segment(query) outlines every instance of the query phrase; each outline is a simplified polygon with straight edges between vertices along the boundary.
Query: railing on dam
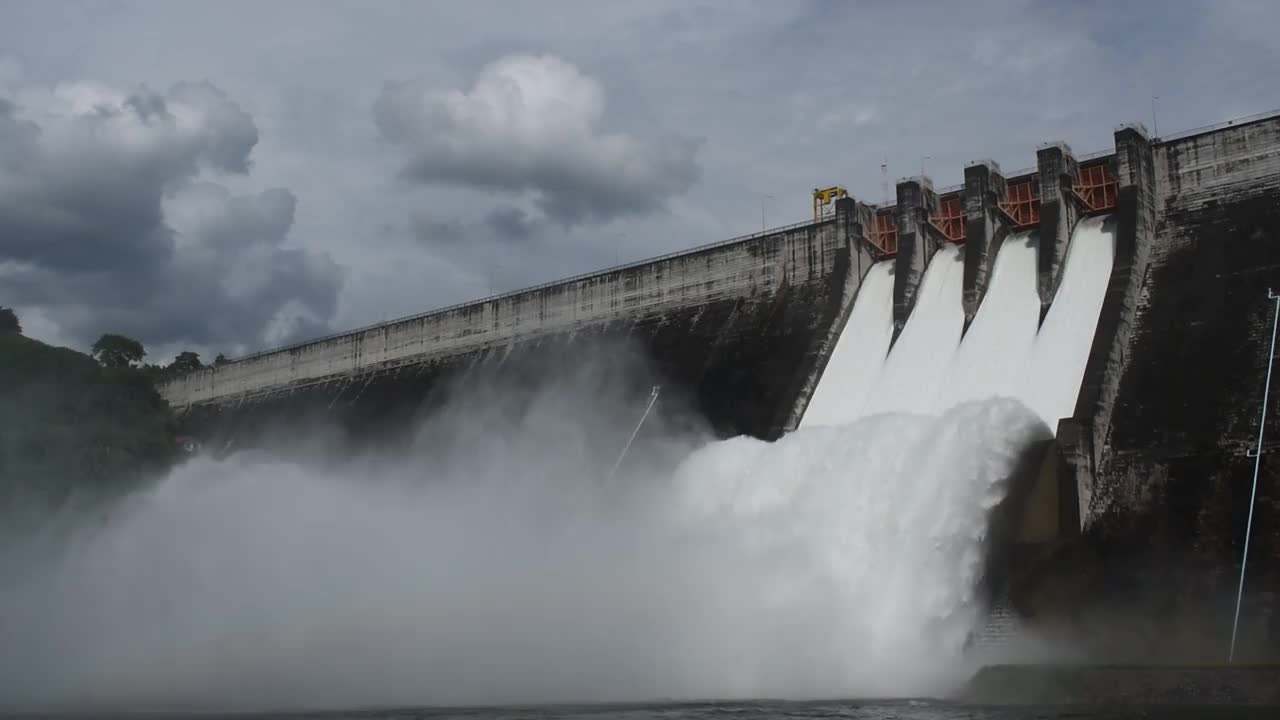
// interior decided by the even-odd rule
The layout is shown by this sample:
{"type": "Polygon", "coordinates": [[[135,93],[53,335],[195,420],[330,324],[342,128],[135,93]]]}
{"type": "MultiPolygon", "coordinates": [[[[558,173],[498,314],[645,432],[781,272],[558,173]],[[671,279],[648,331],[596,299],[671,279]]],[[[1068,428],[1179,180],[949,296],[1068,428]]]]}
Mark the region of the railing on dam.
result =
{"type": "Polygon", "coordinates": [[[232,362],[245,361],[281,352],[285,352],[346,336],[366,332],[374,329],[442,314],[468,306],[482,304],[537,291],[559,285],[610,274],[663,261],[791,231],[808,226],[821,225],[832,222],[831,217],[819,221],[807,220],[713,242],[575,275],[461,302],[411,315],[332,333],[292,344],[260,350],[253,353],[232,359],[232,362]]]}
{"type": "Polygon", "coordinates": [[[1259,121],[1280,117],[1280,108],[1278,108],[1207,125],[1178,132],[1163,136],[1152,137],[1153,142],[1164,143],[1179,140],[1206,133],[1259,121]]]}
{"type": "MultiPolygon", "coordinates": [[[[338,332],[288,345],[264,349],[235,359],[236,361],[252,359],[279,352],[285,352],[341,337],[449,312],[463,307],[491,302],[597,276],[602,276],[678,257],[684,256],[828,222],[805,220],[800,222],[767,229],[736,237],[683,249],[660,255],[574,275],[454,304],[420,313],[338,332]]],[[[1280,117],[1280,108],[1153,138],[1154,142],[1161,144],[1244,124],[1280,117]]],[[[1115,154],[1113,147],[1075,156],[1077,164],[1085,164],[1115,154]]],[[[1011,179],[1034,175],[1039,171],[1035,166],[1003,173],[1005,178],[1011,179]]],[[[935,192],[941,196],[963,191],[963,183],[940,188],[935,192]]],[[[878,238],[883,235],[885,242],[889,242],[887,226],[873,229],[872,234],[878,238]]],[[[872,209],[883,212],[892,207],[894,203],[868,204],[872,209]]],[[[886,220],[892,225],[892,217],[886,220]]]]}

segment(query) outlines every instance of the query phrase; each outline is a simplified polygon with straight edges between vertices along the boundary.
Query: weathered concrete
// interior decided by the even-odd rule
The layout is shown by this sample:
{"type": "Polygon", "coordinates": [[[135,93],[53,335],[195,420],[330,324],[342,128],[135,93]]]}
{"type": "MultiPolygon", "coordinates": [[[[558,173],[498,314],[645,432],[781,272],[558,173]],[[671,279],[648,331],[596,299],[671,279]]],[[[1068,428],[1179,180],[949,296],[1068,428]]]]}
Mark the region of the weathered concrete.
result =
{"type": "Polygon", "coordinates": [[[937,212],[938,202],[930,180],[924,176],[900,181],[897,185],[896,219],[898,238],[894,292],[894,341],[902,331],[914,306],[917,292],[931,258],[942,243],[930,226],[929,217],[937,212]]]}
{"type": "MultiPolygon", "coordinates": [[[[1119,185],[1116,261],[1074,417],[1059,424],[1060,472],[1079,480],[1082,536],[1079,546],[1048,565],[1022,602],[1023,608],[1052,618],[1080,615],[1080,597],[1110,597],[1111,606],[1096,616],[1099,643],[1121,625],[1156,648],[1175,627],[1188,638],[1172,652],[1208,652],[1210,657],[1226,657],[1254,469],[1253,457],[1272,326],[1268,288],[1280,288],[1280,118],[1272,117],[1151,144],[1139,125],[1116,132],[1115,172],[1119,185]]],[[[1280,653],[1280,468],[1275,439],[1267,439],[1261,463],[1237,658],[1275,659],[1280,653]]],[[[1273,392],[1268,427],[1280,430],[1275,415],[1280,396],[1273,392]]]]}
{"type": "Polygon", "coordinates": [[[1038,261],[1038,290],[1041,301],[1041,320],[1045,317],[1055,295],[1059,284],[1070,237],[1078,218],[1075,200],[1072,195],[1073,184],[1077,174],[1077,164],[1069,147],[1064,143],[1052,143],[1041,146],[1037,151],[1037,159],[1040,193],[1040,233],[1038,261]]]}
{"type": "Polygon", "coordinates": [[[1088,469],[1081,468],[1074,473],[1081,480],[1079,500],[1086,505],[1090,502],[1093,470],[1101,463],[1119,382],[1127,367],[1126,347],[1132,331],[1139,293],[1146,276],[1151,249],[1156,240],[1156,188],[1152,148],[1141,125],[1123,127],[1115,133],[1116,154],[1113,159],[1113,173],[1117,180],[1115,260],[1073,417],[1090,436],[1085,442],[1090,453],[1088,469]]]}
{"type": "Polygon", "coordinates": [[[443,379],[484,363],[518,364],[519,358],[543,345],[581,343],[593,338],[628,338],[654,361],[655,381],[691,395],[698,411],[721,433],[776,438],[794,422],[797,399],[830,348],[832,327],[840,320],[871,262],[847,212],[842,218],[772,231],[731,242],[388,323],[255,356],[181,377],[161,388],[163,394],[180,413],[187,430],[198,435],[216,425],[311,408],[348,418],[387,423],[421,401],[443,379]]]}
{"type": "Polygon", "coordinates": [[[788,418],[784,430],[788,432],[797,428],[847,322],[853,307],[862,280],[874,262],[872,245],[867,240],[868,234],[875,221],[875,209],[850,197],[845,197],[835,201],[835,212],[838,234],[848,239],[849,248],[854,261],[850,263],[848,272],[852,275],[843,284],[845,295],[842,299],[842,310],[837,321],[831,324],[825,338],[817,349],[815,362],[797,396],[792,414],[788,418]]]}
{"type": "Polygon", "coordinates": [[[1008,228],[999,210],[999,203],[1006,195],[1006,184],[998,164],[990,159],[969,164],[965,169],[964,198],[967,232],[964,266],[964,283],[963,298],[966,330],[976,315],[979,305],[984,297],[998,251],[1008,233],[1008,228]]]}

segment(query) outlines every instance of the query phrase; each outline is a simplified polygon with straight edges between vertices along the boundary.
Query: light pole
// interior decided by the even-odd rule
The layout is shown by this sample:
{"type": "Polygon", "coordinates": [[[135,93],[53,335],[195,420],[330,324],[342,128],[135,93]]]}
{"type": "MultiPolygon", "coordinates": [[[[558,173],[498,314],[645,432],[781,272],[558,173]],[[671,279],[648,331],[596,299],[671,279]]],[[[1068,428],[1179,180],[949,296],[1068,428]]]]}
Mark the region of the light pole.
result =
{"type": "Polygon", "coordinates": [[[1153,139],[1159,138],[1156,108],[1156,101],[1160,98],[1153,95],[1151,100],[1153,124],[1152,133],[1153,131],[1153,139]]]}
{"type": "Polygon", "coordinates": [[[620,265],[620,246],[624,240],[628,237],[626,233],[617,233],[615,237],[615,266],[620,265]]]}
{"type": "Polygon", "coordinates": [[[766,200],[772,200],[776,198],[770,194],[763,194],[761,197],[761,232],[765,232],[767,228],[765,214],[765,206],[766,200]]]}
{"type": "Polygon", "coordinates": [[[932,155],[924,155],[921,159],[921,166],[920,175],[922,179],[925,175],[925,164],[927,160],[932,159],[932,155]]]}

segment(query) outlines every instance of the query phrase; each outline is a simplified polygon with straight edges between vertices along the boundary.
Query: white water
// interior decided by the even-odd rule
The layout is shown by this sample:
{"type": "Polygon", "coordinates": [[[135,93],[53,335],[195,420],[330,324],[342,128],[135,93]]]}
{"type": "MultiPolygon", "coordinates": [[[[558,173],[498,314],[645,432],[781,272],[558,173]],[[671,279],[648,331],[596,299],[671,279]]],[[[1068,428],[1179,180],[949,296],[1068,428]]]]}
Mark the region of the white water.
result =
{"type": "Polygon", "coordinates": [[[891,260],[872,267],[859,293],[845,332],[840,337],[803,418],[801,428],[847,424],[858,419],[885,412],[940,413],[965,401],[996,397],[1016,398],[1037,414],[1051,432],[1059,420],[1073,413],[1114,259],[1114,232],[1103,218],[1086,218],[1078,224],[1068,248],[1062,280],[1044,323],[1037,329],[1040,305],[1036,285],[1038,242],[1032,234],[1010,235],[999,249],[986,295],[968,331],[963,334],[963,248],[948,246],[939,250],[924,275],[913,312],[891,352],[883,352],[892,335],[892,285],[891,260]]]}
{"type": "Polygon", "coordinates": [[[1114,230],[1103,216],[1080,220],[1069,245],[1061,282],[1025,365],[1018,396],[1055,432],[1058,419],[1071,416],[1075,407],[1114,260],[1115,246],[1114,230]]]}
{"type": "Polygon", "coordinates": [[[475,703],[651,700],[655,698],[813,697],[935,694],[963,679],[955,657],[978,611],[972,592],[981,559],[973,539],[982,537],[986,510],[1002,495],[1002,481],[1037,428],[1037,420],[1014,402],[965,405],[939,417],[892,415],[794,433],[772,444],[747,438],[711,443],[690,454],[673,475],[642,468],[621,487],[605,487],[565,445],[525,446],[546,427],[520,427],[492,454],[475,456],[456,476],[422,458],[318,471],[279,460],[192,461],[44,573],[0,594],[6,641],[0,648],[0,702],[228,709],[475,703]]]}
{"type": "Polygon", "coordinates": [[[1037,284],[1038,243],[1027,233],[1006,237],[998,252],[986,294],[958,350],[947,369],[936,408],[947,408],[966,400],[997,396],[1018,397],[1019,381],[1036,337],[1040,306],[1037,284]]]}
{"type": "Polygon", "coordinates": [[[894,261],[888,260],[873,265],[862,282],[853,308],[801,420],[800,428],[842,425],[857,419],[867,396],[888,353],[893,332],[893,305],[894,261]]]}
{"type": "Polygon", "coordinates": [[[917,293],[915,306],[875,383],[863,413],[904,412],[926,413],[935,409],[948,367],[960,343],[964,320],[962,300],[963,282],[963,248],[951,244],[937,251],[930,262],[917,293]]]}
{"type": "Polygon", "coordinates": [[[181,704],[195,709],[720,697],[791,697],[937,694],[966,677],[959,649],[982,612],[974,593],[988,514],[1025,449],[1047,433],[1045,418],[1070,413],[1111,262],[1110,234],[1085,224],[1074,241],[1059,296],[1039,336],[1033,340],[1034,248],[1011,240],[1000,252],[988,296],[961,344],[958,249],[948,248],[931,263],[917,305],[898,343],[867,381],[841,375],[871,365],[891,311],[884,287],[861,293],[814,400],[830,417],[847,412],[834,426],[808,426],[771,444],[740,437],[687,450],[674,473],[640,451],[629,457],[625,483],[604,487],[587,438],[639,409],[610,404],[598,392],[558,389],[515,421],[478,406],[448,421],[466,429],[450,458],[415,455],[324,469],[245,456],[186,464],[36,576],[0,586],[0,703],[181,704]],[[828,395],[868,390],[866,405],[844,412],[828,395]],[[875,331],[863,354],[843,348],[863,326],[875,331]],[[1022,372],[1007,372],[1022,352],[1022,372]]]}

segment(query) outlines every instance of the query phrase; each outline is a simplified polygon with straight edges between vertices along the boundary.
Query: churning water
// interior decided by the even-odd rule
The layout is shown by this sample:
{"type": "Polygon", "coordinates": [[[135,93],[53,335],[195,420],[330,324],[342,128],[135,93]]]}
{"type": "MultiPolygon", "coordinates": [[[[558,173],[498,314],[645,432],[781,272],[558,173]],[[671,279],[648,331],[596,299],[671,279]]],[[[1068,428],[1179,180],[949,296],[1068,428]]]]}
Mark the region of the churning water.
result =
{"type": "Polygon", "coordinates": [[[585,448],[576,443],[604,417],[632,416],[633,407],[609,407],[588,394],[500,425],[479,410],[454,419],[474,427],[461,461],[421,453],[323,468],[250,455],[192,461],[63,549],[43,570],[0,587],[0,704],[214,708],[338,707],[467,703],[624,701],[658,698],[892,696],[941,694],[966,677],[960,649],[982,613],[976,594],[988,514],[1028,446],[1048,435],[1046,418],[1070,412],[1075,392],[1060,389],[1029,405],[1008,379],[1044,352],[1081,371],[1092,332],[1110,264],[1109,234],[1097,227],[1098,242],[1074,243],[1058,305],[1037,337],[1033,310],[1035,246],[1025,237],[1011,238],[1001,250],[988,299],[961,343],[960,249],[948,248],[931,262],[913,318],[886,357],[892,278],[886,266],[874,267],[814,399],[827,405],[826,418],[770,444],[747,438],[664,446],[683,457],[672,472],[664,457],[630,456],[625,482],[605,484],[585,448]],[[848,411],[826,395],[848,394],[848,411]],[[967,392],[949,394],[950,382],[964,382],[967,392]]]}

